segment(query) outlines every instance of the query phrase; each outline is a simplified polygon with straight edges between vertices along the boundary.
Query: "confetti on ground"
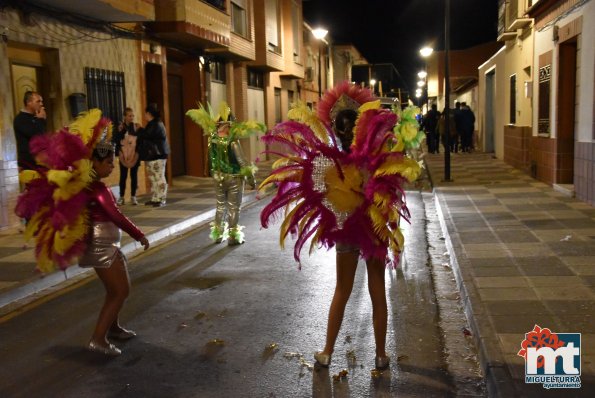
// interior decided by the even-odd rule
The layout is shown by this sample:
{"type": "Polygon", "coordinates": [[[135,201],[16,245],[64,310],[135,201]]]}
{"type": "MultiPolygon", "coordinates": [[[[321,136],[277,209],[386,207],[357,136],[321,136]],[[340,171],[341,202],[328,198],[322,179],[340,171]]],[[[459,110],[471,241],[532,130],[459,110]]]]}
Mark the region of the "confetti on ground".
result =
{"type": "Polygon", "coordinates": [[[194,319],[200,320],[201,319],[206,317],[207,315],[207,313],[202,311],[200,311],[195,315],[194,319]]]}
{"type": "Polygon", "coordinates": [[[347,360],[350,365],[355,365],[356,361],[356,357],[355,352],[354,350],[348,350],[346,354],[347,360]]]}
{"type": "Polygon", "coordinates": [[[332,376],[334,382],[338,382],[346,378],[348,374],[348,370],[346,369],[344,369],[337,374],[332,376]]]}
{"type": "Polygon", "coordinates": [[[288,359],[297,358],[301,358],[302,356],[302,354],[295,352],[285,352],[284,355],[284,357],[288,359]]]}
{"type": "Polygon", "coordinates": [[[212,345],[221,346],[225,345],[225,344],[224,340],[215,338],[215,339],[209,341],[208,344],[212,345]]]}
{"type": "Polygon", "coordinates": [[[371,377],[375,379],[380,378],[382,374],[382,371],[377,369],[372,369],[371,372],[371,377]]]}

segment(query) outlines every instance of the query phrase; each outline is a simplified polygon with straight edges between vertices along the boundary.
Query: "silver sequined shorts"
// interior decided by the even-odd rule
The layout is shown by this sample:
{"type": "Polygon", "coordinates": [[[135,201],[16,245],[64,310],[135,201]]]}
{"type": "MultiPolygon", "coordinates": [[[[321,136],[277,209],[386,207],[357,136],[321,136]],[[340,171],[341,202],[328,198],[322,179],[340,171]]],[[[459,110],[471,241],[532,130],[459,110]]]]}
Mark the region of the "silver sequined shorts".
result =
{"type": "Polygon", "coordinates": [[[79,266],[85,268],[109,268],[115,260],[117,256],[121,256],[126,266],[127,262],[125,255],[120,250],[121,231],[113,222],[94,222],[92,228],[92,237],[85,252],[79,261],[79,266]]]}

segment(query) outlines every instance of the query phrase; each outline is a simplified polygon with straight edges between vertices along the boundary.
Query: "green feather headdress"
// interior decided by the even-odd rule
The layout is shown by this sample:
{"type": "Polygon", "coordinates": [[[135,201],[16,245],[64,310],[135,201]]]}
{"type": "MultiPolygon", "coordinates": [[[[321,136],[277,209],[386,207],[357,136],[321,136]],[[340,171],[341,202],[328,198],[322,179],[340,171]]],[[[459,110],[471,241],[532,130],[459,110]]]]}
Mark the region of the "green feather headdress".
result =
{"type": "Polygon", "coordinates": [[[228,104],[224,101],[222,101],[219,106],[219,112],[215,113],[208,102],[206,108],[200,103],[198,103],[199,107],[198,109],[190,109],[185,113],[189,117],[203,129],[205,135],[210,135],[216,132],[218,123],[223,122],[230,122],[230,138],[236,138],[234,137],[244,138],[256,133],[262,133],[266,132],[266,126],[262,123],[252,120],[241,122],[230,121],[231,110],[228,104]]]}

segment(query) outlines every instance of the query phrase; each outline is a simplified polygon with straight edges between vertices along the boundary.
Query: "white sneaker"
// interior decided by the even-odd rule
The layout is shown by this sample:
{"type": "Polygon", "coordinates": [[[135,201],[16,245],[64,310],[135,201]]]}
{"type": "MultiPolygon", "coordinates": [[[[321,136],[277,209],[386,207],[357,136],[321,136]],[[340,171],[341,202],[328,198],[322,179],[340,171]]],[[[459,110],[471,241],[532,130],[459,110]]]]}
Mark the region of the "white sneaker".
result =
{"type": "Polygon", "coordinates": [[[117,205],[121,206],[125,204],[125,199],[122,197],[120,197],[117,201],[117,205]]]}
{"type": "Polygon", "coordinates": [[[131,199],[131,204],[136,206],[137,204],[138,206],[138,202],[135,196],[132,196],[131,199]]]}

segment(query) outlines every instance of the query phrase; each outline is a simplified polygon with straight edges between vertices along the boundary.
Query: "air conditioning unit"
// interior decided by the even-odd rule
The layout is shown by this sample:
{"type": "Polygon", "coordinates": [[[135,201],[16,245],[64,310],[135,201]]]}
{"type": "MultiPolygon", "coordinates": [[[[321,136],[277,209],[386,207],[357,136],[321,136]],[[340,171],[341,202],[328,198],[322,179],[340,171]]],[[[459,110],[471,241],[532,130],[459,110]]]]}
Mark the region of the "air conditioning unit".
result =
{"type": "Polygon", "coordinates": [[[313,68],[311,67],[306,67],[304,73],[304,81],[307,82],[311,82],[313,81],[314,73],[313,68]]]}

